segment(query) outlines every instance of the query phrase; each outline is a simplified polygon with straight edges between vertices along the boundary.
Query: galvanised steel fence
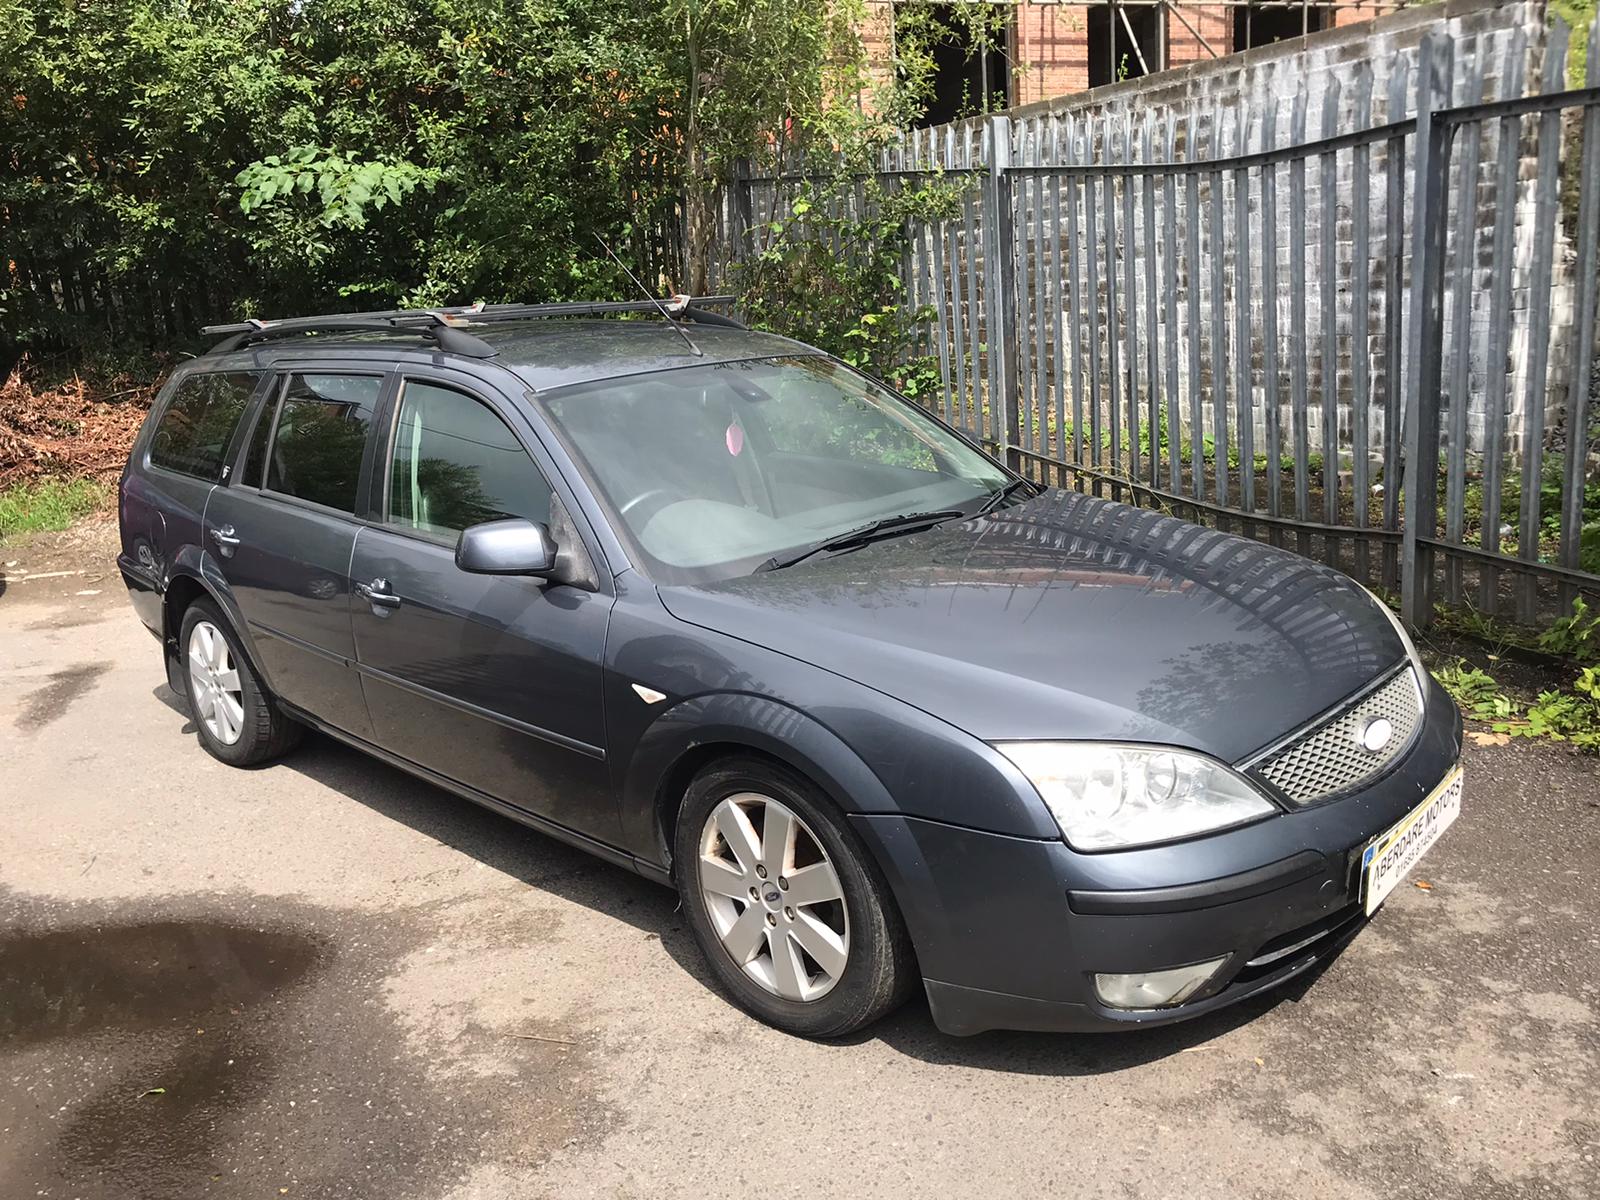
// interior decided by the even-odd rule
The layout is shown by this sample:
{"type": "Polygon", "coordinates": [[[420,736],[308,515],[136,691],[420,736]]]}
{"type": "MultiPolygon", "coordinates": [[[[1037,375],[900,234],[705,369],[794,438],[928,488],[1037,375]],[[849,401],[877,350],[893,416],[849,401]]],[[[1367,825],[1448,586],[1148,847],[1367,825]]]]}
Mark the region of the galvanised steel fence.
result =
{"type": "MultiPolygon", "coordinates": [[[[1357,62],[1283,95],[1285,60],[1232,104],[988,117],[913,134],[883,161],[881,177],[896,186],[939,183],[959,196],[952,215],[914,228],[904,274],[909,303],[931,311],[923,350],[939,364],[943,387],[931,406],[1035,478],[1167,509],[1318,557],[1370,584],[1399,591],[1408,621],[1425,625],[1436,601],[1539,622],[1600,587],[1600,486],[1595,465],[1600,397],[1595,338],[1600,224],[1600,21],[1589,32],[1587,87],[1566,88],[1567,27],[1524,18],[1516,27],[1467,37],[1436,31],[1390,63],[1357,62]]],[[[793,180],[743,177],[730,186],[722,214],[730,261],[754,250],[793,180]]]]}

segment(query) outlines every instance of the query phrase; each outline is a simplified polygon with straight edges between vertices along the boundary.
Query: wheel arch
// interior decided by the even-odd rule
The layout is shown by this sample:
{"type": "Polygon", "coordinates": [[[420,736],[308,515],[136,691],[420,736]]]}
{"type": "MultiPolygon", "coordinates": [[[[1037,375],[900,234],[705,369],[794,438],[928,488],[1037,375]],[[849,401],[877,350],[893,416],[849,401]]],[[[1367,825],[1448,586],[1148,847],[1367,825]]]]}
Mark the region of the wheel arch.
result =
{"type": "Polygon", "coordinates": [[[707,766],[729,759],[756,759],[798,776],[837,813],[839,829],[848,845],[854,843],[864,872],[873,880],[887,912],[882,913],[903,969],[900,997],[917,986],[922,974],[912,921],[905,910],[909,896],[903,891],[901,873],[883,860],[883,844],[877,837],[863,837],[858,822],[862,813],[898,811],[885,787],[856,751],[819,721],[768,698],[742,696],[721,701],[734,711],[780,719],[781,738],[770,724],[709,726],[697,723],[692,740],[674,745],[674,755],[665,763],[649,797],[655,836],[667,878],[683,886],[677,876],[672,849],[679,834],[677,822],[689,785],[707,766]]]}
{"type": "Polygon", "coordinates": [[[677,813],[690,782],[709,764],[723,758],[744,755],[759,757],[798,773],[814,785],[845,815],[897,810],[885,787],[859,755],[826,726],[801,711],[766,697],[727,693],[695,697],[662,714],[643,735],[628,767],[623,788],[625,809],[636,823],[643,817],[649,830],[634,828],[638,844],[652,846],[660,863],[670,872],[677,813]]]}
{"type": "Polygon", "coordinates": [[[162,636],[164,656],[169,663],[182,659],[179,643],[184,612],[198,599],[207,599],[214,603],[230,625],[257,678],[271,694],[271,683],[257,655],[243,615],[225,582],[195,557],[184,555],[179,558],[168,577],[162,597],[163,629],[162,636]]]}

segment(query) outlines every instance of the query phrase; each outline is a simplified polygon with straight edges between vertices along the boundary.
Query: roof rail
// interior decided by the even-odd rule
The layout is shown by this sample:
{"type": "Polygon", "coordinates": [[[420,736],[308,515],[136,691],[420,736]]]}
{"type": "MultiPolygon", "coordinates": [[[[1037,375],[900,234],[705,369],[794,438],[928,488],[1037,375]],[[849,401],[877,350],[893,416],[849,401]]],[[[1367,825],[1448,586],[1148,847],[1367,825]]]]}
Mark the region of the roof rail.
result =
{"type": "Polygon", "coordinates": [[[663,304],[669,313],[703,324],[745,329],[745,325],[731,317],[707,311],[706,305],[731,305],[736,298],[729,294],[695,298],[677,295],[659,305],[653,301],[588,302],[582,301],[535,304],[484,304],[430,309],[370,311],[270,320],[251,319],[237,323],[204,326],[201,334],[226,338],[210,352],[225,353],[258,342],[311,333],[374,332],[415,335],[436,343],[442,351],[485,359],[497,353],[489,344],[467,331],[471,326],[502,321],[634,313],[659,313],[663,304]]]}
{"type": "Polygon", "coordinates": [[[234,325],[204,327],[201,332],[207,335],[228,334],[225,340],[212,347],[211,354],[227,353],[250,344],[312,333],[370,332],[419,336],[436,344],[440,350],[475,358],[492,358],[497,352],[487,343],[442,318],[427,322],[387,320],[353,314],[321,317],[294,318],[274,321],[252,320],[234,325]]]}

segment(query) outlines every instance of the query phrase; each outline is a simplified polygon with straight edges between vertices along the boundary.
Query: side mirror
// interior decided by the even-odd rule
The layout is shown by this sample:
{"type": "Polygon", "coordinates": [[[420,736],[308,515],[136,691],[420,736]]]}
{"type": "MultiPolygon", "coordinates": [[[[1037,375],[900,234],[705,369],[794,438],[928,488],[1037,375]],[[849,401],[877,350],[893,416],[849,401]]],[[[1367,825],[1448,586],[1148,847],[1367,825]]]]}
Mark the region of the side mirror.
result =
{"type": "Polygon", "coordinates": [[[478,524],[461,531],[455,552],[455,562],[458,568],[470,574],[548,576],[555,570],[557,547],[546,525],[519,518],[512,518],[478,524]]]}

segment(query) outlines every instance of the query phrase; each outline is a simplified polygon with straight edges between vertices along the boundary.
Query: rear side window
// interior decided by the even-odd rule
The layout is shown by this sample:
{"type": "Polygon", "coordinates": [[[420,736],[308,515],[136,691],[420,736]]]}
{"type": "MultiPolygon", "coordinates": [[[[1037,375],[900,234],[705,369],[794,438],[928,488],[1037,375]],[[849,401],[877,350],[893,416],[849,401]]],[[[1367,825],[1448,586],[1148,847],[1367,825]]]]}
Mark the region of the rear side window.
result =
{"type": "Polygon", "coordinates": [[[261,376],[255,372],[192,374],[180,382],[160,418],[151,443],[149,458],[151,465],[213,482],[220,480],[229,443],[261,376]]]}
{"type": "Polygon", "coordinates": [[[494,412],[473,397],[448,388],[412,381],[406,383],[398,413],[389,479],[389,524],[452,540],[457,532],[477,523],[510,517],[549,522],[551,489],[514,434],[494,412]]]}
{"type": "Polygon", "coordinates": [[[298,374],[291,377],[279,404],[276,427],[267,457],[266,489],[352,514],[355,510],[364,446],[382,386],[381,376],[298,374]]]}

